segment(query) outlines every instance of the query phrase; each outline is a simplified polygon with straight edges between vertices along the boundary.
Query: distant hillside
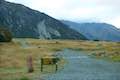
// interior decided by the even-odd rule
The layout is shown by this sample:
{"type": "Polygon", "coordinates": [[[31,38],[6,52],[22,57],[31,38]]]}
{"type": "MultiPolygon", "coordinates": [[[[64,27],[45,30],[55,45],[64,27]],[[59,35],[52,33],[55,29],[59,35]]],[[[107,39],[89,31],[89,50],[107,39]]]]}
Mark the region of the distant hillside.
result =
{"type": "Polygon", "coordinates": [[[118,28],[119,30],[120,32],[120,28],[118,28]]]}
{"type": "Polygon", "coordinates": [[[66,25],[55,19],[45,14],[31,9],[20,4],[18,4],[7,2],[3,0],[0,0],[0,24],[6,26],[8,27],[6,28],[9,28],[12,33],[13,37],[28,38],[33,38],[50,39],[86,39],[83,35],[76,31],[70,28],[66,25]]]}
{"type": "Polygon", "coordinates": [[[101,40],[116,41],[120,41],[120,30],[112,25],[104,23],[79,23],[68,21],[61,21],[67,25],[71,26],[69,27],[74,29],[75,29],[75,30],[80,32],[81,33],[89,39],[94,40],[101,40]]]}

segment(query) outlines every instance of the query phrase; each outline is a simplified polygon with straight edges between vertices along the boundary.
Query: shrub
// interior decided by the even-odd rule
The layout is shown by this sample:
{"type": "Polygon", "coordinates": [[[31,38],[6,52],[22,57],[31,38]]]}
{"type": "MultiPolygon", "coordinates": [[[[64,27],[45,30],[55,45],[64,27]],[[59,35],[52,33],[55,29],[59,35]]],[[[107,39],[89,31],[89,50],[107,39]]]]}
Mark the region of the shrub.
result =
{"type": "Polygon", "coordinates": [[[19,80],[31,80],[27,77],[23,77],[19,80]]]}
{"type": "Polygon", "coordinates": [[[0,26],[0,42],[10,42],[12,39],[12,35],[10,31],[8,30],[10,29],[5,28],[0,26]]]}
{"type": "Polygon", "coordinates": [[[101,40],[95,39],[93,40],[95,41],[99,41],[101,40]]]}

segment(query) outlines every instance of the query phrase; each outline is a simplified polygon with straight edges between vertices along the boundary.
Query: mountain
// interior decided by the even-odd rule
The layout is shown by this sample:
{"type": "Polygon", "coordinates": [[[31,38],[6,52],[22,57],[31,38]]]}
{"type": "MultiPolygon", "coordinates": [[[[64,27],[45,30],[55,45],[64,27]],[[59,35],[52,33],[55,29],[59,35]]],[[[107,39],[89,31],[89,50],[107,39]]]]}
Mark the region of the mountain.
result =
{"type": "Polygon", "coordinates": [[[69,27],[58,20],[55,19],[49,16],[48,15],[35,10],[33,10],[25,6],[20,4],[12,3],[2,0],[0,0],[0,25],[6,26],[12,33],[13,37],[28,38],[33,38],[50,39],[86,39],[83,35],[78,32],[77,31],[70,28],[69,27]]]}
{"type": "Polygon", "coordinates": [[[89,39],[92,40],[100,40],[115,41],[120,41],[120,30],[114,26],[109,24],[103,23],[77,23],[75,22],[62,20],[63,23],[69,26],[70,26],[70,28],[74,29],[79,32],[81,33],[89,39]]]}
{"type": "Polygon", "coordinates": [[[120,28],[117,29],[120,31],[120,28]]]}

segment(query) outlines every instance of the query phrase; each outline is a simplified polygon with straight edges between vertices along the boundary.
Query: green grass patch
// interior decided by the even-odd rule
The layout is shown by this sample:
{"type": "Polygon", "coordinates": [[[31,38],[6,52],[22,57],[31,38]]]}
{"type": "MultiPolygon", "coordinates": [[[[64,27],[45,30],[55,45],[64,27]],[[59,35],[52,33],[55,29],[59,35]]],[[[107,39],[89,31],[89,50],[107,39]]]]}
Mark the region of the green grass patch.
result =
{"type": "Polygon", "coordinates": [[[20,80],[31,80],[27,77],[22,76],[24,77],[20,78],[20,80]]]}
{"type": "Polygon", "coordinates": [[[63,49],[56,48],[52,48],[51,51],[58,52],[56,51],[61,51],[63,49]]]}
{"type": "Polygon", "coordinates": [[[82,51],[84,49],[80,48],[67,48],[75,51],[82,51]]]}
{"type": "Polygon", "coordinates": [[[113,56],[111,59],[111,60],[116,62],[120,62],[120,56],[113,56]]]}

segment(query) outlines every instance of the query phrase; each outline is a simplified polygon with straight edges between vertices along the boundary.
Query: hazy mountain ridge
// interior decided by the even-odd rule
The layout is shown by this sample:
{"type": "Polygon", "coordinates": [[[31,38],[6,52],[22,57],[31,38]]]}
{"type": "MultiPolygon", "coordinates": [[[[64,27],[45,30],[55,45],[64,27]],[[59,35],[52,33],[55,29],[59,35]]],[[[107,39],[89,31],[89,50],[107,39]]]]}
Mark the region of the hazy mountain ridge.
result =
{"type": "Polygon", "coordinates": [[[0,3],[0,24],[4,26],[7,26],[11,31],[14,37],[30,38],[34,38],[51,39],[86,39],[83,35],[76,31],[70,28],[66,25],[55,19],[45,14],[31,9],[23,5],[19,4],[18,4],[7,2],[3,0],[1,0],[0,3]]]}
{"type": "Polygon", "coordinates": [[[70,28],[76,29],[75,30],[80,32],[81,33],[89,39],[93,40],[97,39],[95,40],[101,40],[116,41],[120,41],[120,30],[114,26],[106,23],[80,23],[69,21],[62,20],[63,23],[70,26],[70,28]]]}

